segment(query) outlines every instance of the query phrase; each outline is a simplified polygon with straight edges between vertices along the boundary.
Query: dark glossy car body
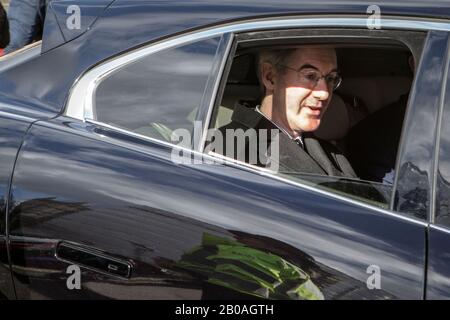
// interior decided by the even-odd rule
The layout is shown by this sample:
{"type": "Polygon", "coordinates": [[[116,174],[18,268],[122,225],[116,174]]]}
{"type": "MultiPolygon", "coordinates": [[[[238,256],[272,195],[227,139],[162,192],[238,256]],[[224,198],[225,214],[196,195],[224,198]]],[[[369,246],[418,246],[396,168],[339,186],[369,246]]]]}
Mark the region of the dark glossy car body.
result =
{"type": "MultiPolygon", "coordinates": [[[[100,64],[139,48],[218,28],[232,27],[221,33],[216,58],[221,61],[228,54],[234,35],[233,27],[244,23],[259,23],[253,30],[271,29],[269,22],[279,19],[297,19],[300,26],[303,19],[322,19],[323,26],[342,26],[353,21],[366,21],[368,3],[358,2],[240,1],[160,1],[108,0],[79,5],[84,13],[81,29],[62,32],[67,4],[77,1],[53,2],[49,10],[42,46],[32,49],[41,51],[17,61],[4,61],[0,67],[0,249],[0,295],[9,299],[175,299],[224,298],[235,297],[236,291],[208,284],[204,276],[180,267],[179,262],[208,235],[235,241],[243,246],[278,256],[304,270],[327,299],[450,298],[449,229],[435,218],[436,202],[445,202],[447,181],[438,168],[438,148],[450,148],[440,137],[440,123],[444,109],[450,107],[445,85],[448,77],[448,61],[450,5],[443,3],[381,4],[383,19],[411,21],[406,28],[418,28],[427,34],[404,125],[395,189],[395,199],[387,211],[310,187],[267,175],[253,169],[227,162],[221,165],[182,165],[173,163],[170,157],[174,146],[140,138],[92,121],[84,121],[67,115],[66,109],[76,84],[100,64]],[[67,267],[72,264],[81,265],[82,290],[70,290],[67,286],[67,267]],[[381,290],[367,287],[368,268],[374,264],[381,270],[381,290]]],[[[200,116],[206,116],[209,102],[204,105],[200,116]]],[[[216,68],[214,76],[220,77],[221,68],[216,68]]],[[[209,101],[217,94],[212,88],[209,101]]]]}

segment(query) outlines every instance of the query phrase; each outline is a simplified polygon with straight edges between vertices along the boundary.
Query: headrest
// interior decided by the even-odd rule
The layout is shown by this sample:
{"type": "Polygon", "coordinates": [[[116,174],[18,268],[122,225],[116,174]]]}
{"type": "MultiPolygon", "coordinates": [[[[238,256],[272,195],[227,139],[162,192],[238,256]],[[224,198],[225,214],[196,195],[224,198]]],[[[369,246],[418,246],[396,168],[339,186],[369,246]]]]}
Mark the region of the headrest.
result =
{"type": "Polygon", "coordinates": [[[240,83],[244,82],[247,77],[253,63],[253,57],[250,55],[244,55],[235,58],[228,77],[228,82],[231,83],[240,83]]]}
{"type": "Polygon", "coordinates": [[[348,112],[347,106],[340,96],[334,94],[330,103],[327,110],[323,116],[319,128],[314,132],[315,136],[321,139],[328,140],[338,140],[344,138],[347,134],[350,128],[350,118],[348,112]]]}

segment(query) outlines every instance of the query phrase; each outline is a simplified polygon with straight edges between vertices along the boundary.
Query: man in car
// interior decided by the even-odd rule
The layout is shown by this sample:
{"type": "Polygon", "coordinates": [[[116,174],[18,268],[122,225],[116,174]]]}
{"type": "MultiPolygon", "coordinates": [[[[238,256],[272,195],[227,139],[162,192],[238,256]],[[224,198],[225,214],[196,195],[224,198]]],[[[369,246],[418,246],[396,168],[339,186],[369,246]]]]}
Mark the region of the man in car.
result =
{"type": "Polygon", "coordinates": [[[265,51],[260,54],[258,64],[258,75],[264,94],[261,104],[255,108],[237,104],[234,111],[231,123],[219,129],[225,139],[223,154],[237,159],[244,153],[246,163],[250,159],[249,155],[253,152],[266,155],[268,161],[259,161],[253,164],[267,167],[267,163],[277,162],[278,171],[352,177],[356,176],[351,166],[343,154],[331,143],[315,138],[313,133],[320,125],[321,119],[329,104],[334,90],[339,86],[341,79],[337,71],[337,62],[335,49],[325,46],[304,46],[291,49],[265,51]],[[239,130],[255,129],[258,133],[258,141],[251,143],[248,138],[245,143],[240,143],[235,139],[234,150],[230,150],[231,135],[227,134],[230,130],[235,132],[239,130]],[[272,129],[278,130],[279,149],[271,153],[261,149],[261,140],[267,139],[269,145],[274,142],[269,132],[272,129]]]}

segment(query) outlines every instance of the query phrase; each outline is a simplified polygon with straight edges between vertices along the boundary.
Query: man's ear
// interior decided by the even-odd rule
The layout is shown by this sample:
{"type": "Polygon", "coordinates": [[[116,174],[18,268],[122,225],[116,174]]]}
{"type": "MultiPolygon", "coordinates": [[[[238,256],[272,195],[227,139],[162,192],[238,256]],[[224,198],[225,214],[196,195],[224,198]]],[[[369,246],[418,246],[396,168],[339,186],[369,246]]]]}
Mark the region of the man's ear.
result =
{"type": "Polygon", "coordinates": [[[261,77],[262,81],[265,88],[266,95],[269,93],[273,92],[274,88],[274,83],[276,75],[276,71],[271,63],[264,63],[262,64],[261,77]]]}

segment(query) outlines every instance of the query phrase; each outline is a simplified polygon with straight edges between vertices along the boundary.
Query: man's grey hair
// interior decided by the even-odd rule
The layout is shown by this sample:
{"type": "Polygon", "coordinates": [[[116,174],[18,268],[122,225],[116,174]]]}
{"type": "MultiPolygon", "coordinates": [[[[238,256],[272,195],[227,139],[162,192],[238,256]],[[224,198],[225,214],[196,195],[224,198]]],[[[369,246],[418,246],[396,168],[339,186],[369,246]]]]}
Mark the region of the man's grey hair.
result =
{"type": "MultiPolygon", "coordinates": [[[[265,87],[262,80],[262,68],[264,63],[268,63],[272,65],[277,73],[282,74],[287,70],[282,66],[287,64],[287,60],[299,49],[302,47],[298,47],[285,48],[271,49],[264,49],[260,51],[258,55],[257,62],[256,70],[257,76],[263,96],[265,96],[265,87]]],[[[323,48],[335,50],[335,47],[332,45],[322,44],[320,45],[315,45],[314,48],[323,48]]]]}
{"type": "Polygon", "coordinates": [[[290,48],[288,49],[268,49],[260,51],[258,55],[257,60],[256,70],[257,76],[263,96],[265,95],[265,87],[262,80],[262,68],[264,63],[269,63],[275,68],[276,72],[280,73],[284,71],[283,65],[285,64],[288,59],[298,48],[290,48]]]}

